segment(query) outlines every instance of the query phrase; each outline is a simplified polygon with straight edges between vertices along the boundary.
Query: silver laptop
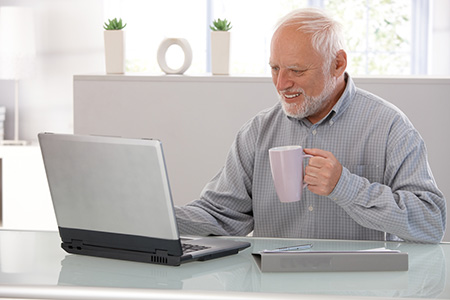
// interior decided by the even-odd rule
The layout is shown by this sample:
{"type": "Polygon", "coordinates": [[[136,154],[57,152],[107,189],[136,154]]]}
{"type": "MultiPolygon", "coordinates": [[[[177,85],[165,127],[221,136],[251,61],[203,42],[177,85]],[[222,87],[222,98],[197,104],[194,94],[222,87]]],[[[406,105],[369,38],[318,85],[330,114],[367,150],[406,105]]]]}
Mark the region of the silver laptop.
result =
{"type": "Polygon", "coordinates": [[[62,248],[69,253],[136,261],[168,265],[175,265],[194,260],[207,260],[237,253],[241,250],[249,247],[250,243],[217,238],[203,238],[181,239],[179,235],[173,205],[166,166],[161,142],[157,140],[47,133],[40,133],[38,136],[60,235],[62,240],[62,248]]]}

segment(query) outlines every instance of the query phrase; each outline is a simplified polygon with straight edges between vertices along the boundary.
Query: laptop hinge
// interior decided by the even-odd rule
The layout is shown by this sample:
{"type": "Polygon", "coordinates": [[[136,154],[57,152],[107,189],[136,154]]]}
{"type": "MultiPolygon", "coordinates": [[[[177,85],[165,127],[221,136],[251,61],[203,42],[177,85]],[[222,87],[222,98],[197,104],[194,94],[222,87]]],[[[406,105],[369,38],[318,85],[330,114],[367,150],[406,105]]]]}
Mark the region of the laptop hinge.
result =
{"type": "Polygon", "coordinates": [[[156,255],[167,256],[168,256],[168,252],[167,250],[155,249],[155,251],[156,255]]]}

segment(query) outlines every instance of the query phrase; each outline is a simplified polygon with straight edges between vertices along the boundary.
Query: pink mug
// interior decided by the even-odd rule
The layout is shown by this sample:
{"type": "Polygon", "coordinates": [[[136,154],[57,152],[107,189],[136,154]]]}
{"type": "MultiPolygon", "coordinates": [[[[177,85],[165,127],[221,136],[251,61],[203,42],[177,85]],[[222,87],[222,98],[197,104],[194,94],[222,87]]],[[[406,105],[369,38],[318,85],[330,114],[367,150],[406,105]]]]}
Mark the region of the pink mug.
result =
{"type": "Polygon", "coordinates": [[[277,147],[269,149],[269,156],[272,175],[278,197],[281,202],[293,202],[301,200],[303,189],[307,186],[303,182],[303,159],[312,156],[304,153],[302,146],[285,146],[281,147],[277,147]]]}

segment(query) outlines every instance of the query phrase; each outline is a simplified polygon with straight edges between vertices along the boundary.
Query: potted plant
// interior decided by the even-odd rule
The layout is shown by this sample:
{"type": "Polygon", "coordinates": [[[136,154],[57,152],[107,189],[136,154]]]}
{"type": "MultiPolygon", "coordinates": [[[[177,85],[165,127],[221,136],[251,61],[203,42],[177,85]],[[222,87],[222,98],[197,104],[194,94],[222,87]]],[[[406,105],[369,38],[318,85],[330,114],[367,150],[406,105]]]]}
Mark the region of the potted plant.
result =
{"type": "Polygon", "coordinates": [[[232,28],[231,23],[225,19],[221,20],[220,18],[212,22],[214,23],[210,26],[211,32],[211,59],[212,75],[229,75],[230,48],[230,34],[229,30],[232,28]]]}
{"type": "Polygon", "coordinates": [[[106,74],[121,74],[125,73],[125,33],[122,29],[127,25],[122,23],[122,19],[117,20],[117,17],[111,20],[109,18],[107,23],[106,21],[103,26],[105,30],[104,32],[105,54],[106,74]]]}

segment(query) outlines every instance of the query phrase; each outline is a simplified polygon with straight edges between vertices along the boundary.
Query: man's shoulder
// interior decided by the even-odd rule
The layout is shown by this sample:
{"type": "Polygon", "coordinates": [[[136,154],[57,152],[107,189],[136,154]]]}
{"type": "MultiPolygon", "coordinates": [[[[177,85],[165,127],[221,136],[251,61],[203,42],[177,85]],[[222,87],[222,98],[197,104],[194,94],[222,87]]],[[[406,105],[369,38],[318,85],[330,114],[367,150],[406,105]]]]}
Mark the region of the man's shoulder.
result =
{"type": "Polygon", "coordinates": [[[254,118],[264,119],[274,117],[272,116],[276,116],[283,115],[284,113],[280,102],[275,103],[273,106],[262,110],[255,115],[254,118]]]}
{"type": "Polygon", "coordinates": [[[275,118],[276,119],[281,117],[285,117],[285,116],[280,103],[278,102],[271,107],[264,109],[260,111],[250,119],[248,121],[246,124],[263,124],[269,122],[273,122],[275,118]]]}
{"type": "Polygon", "coordinates": [[[288,120],[284,113],[280,103],[277,103],[270,107],[262,110],[257,113],[246,122],[244,123],[239,131],[239,134],[249,134],[259,136],[260,133],[265,132],[269,128],[278,128],[283,123],[288,120]]]}
{"type": "Polygon", "coordinates": [[[383,98],[366,90],[357,87],[355,95],[355,105],[360,108],[365,110],[369,109],[375,113],[378,112],[383,114],[387,114],[391,116],[395,116],[397,115],[404,116],[404,113],[396,106],[394,104],[383,98]]]}
{"type": "Polygon", "coordinates": [[[366,123],[370,120],[374,120],[374,123],[378,124],[378,126],[385,126],[391,128],[399,128],[402,130],[412,129],[414,127],[405,113],[391,102],[363,89],[357,88],[353,103],[353,114],[358,115],[365,118],[364,121],[366,123]]]}

